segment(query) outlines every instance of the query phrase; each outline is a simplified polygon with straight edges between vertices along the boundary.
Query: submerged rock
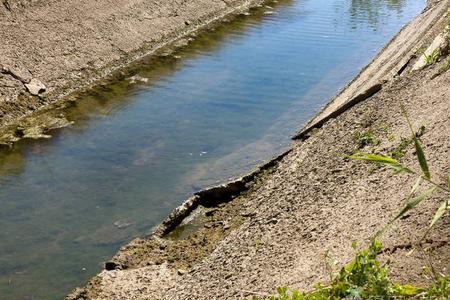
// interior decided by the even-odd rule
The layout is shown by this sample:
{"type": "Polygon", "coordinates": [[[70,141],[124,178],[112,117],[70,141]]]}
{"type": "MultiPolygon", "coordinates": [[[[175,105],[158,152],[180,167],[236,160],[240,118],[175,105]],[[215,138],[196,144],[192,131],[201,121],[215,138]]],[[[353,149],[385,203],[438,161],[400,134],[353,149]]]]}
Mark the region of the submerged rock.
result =
{"type": "Polygon", "coordinates": [[[148,78],[143,77],[139,75],[135,75],[129,78],[128,79],[131,84],[136,84],[134,83],[140,82],[144,83],[148,82],[148,78]]]}
{"type": "Polygon", "coordinates": [[[120,220],[116,221],[112,224],[115,226],[119,229],[124,229],[132,225],[132,223],[124,221],[118,221],[120,220]]]}

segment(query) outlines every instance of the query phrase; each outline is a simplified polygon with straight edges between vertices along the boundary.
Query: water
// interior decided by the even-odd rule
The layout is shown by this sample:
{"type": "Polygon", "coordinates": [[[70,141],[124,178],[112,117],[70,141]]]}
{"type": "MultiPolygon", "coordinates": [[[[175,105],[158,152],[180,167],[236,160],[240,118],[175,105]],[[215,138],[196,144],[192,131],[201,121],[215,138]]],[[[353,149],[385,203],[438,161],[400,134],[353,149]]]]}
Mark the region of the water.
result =
{"type": "Polygon", "coordinates": [[[273,14],[267,14],[270,8],[253,9],[251,16],[243,16],[213,32],[203,35],[188,47],[175,54],[180,58],[169,57],[140,62],[139,75],[150,79],[146,84],[130,84],[126,80],[98,88],[82,97],[78,103],[64,112],[76,124],[54,132],[51,140],[22,141],[12,151],[0,153],[0,299],[58,299],[101,269],[101,263],[113,255],[120,245],[135,237],[144,235],[192,192],[246,171],[290,145],[289,136],[313,115],[325,102],[351,79],[403,25],[423,8],[424,0],[286,0],[274,5],[273,14]]]}

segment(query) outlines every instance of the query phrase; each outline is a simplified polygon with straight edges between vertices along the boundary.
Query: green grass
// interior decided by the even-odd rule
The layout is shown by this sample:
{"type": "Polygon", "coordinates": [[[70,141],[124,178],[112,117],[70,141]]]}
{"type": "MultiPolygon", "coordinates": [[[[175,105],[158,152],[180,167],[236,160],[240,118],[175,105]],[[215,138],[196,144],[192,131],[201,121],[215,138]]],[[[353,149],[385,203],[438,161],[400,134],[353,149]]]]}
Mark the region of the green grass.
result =
{"type": "Polygon", "coordinates": [[[373,132],[369,129],[370,130],[359,132],[355,132],[352,136],[353,141],[358,144],[358,148],[363,148],[366,146],[376,146],[380,144],[380,142],[375,136],[373,132]]]}
{"type": "MultiPolygon", "coordinates": [[[[407,284],[403,285],[393,282],[389,276],[389,262],[385,263],[381,263],[377,258],[382,249],[381,243],[375,240],[368,248],[357,252],[354,259],[344,267],[340,271],[328,285],[318,284],[312,291],[306,292],[301,292],[297,290],[290,291],[285,287],[277,288],[277,294],[269,297],[270,300],[323,300],[328,299],[332,300],[337,299],[449,299],[450,291],[450,277],[439,276],[431,286],[425,289],[407,284]]],[[[252,299],[259,299],[256,296],[252,299]]]]}
{"type": "Polygon", "coordinates": [[[440,55],[440,49],[436,48],[438,49],[434,49],[428,56],[424,51],[423,54],[426,65],[430,65],[436,63],[440,55]]]}

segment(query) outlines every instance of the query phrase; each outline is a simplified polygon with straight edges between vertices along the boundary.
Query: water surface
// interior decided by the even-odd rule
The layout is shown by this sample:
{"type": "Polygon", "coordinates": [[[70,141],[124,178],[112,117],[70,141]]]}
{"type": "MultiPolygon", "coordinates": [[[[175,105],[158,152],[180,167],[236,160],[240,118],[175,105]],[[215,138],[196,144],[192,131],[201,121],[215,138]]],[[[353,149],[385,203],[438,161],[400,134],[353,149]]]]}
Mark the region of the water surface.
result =
{"type": "Polygon", "coordinates": [[[0,153],[0,299],[58,299],[101,269],[101,263],[113,255],[120,246],[134,237],[144,235],[188,196],[201,188],[240,174],[284,149],[290,144],[289,137],[359,71],[401,27],[423,8],[424,0],[285,0],[256,10],[199,38],[174,56],[140,61],[139,75],[149,79],[146,83],[131,84],[125,80],[93,90],[64,112],[75,125],[52,133],[52,140],[22,141],[11,150],[0,153]]]}

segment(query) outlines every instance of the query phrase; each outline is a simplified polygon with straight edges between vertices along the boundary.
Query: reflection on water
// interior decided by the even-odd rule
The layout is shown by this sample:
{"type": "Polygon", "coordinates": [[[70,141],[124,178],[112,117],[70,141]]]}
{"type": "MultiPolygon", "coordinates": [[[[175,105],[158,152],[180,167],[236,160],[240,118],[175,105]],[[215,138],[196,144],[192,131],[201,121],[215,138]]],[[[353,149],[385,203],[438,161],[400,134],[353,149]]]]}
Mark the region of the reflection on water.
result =
{"type": "Polygon", "coordinates": [[[379,1],[365,0],[352,0],[351,5],[349,10],[350,20],[352,28],[356,28],[361,25],[361,19],[364,19],[373,30],[376,30],[386,19],[391,17],[393,14],[397,14],[401,13],[403,8],[405,5],[405,0],[383,0],[379,1]]]}
{"type": "Polygon", "coordinates": [[[13,149],[0,152],[0,299],[56,299],[100,270],[100,262],[108,259],[120,245],[134,237],[144,235],[192,192],[246,171],[289,145],[289,136],[308,119],[374,55],[395,32],[422,8],[423,2],[413,1],[292,0],[279,2],[269,15],[270,8],[261,8],[197,39],[175,55],[141,61],[128,71],[117,75],[117,82],[99,87],[83,95],[69,107],[53,111],[54,116],[65,115],[75,125],[52,132],[52,140],[21,141],[13,149]],[[139,74],[135,83],[128,78],[139,74]]]}

